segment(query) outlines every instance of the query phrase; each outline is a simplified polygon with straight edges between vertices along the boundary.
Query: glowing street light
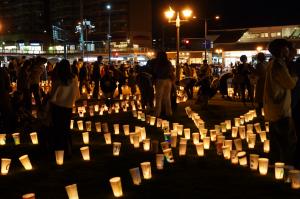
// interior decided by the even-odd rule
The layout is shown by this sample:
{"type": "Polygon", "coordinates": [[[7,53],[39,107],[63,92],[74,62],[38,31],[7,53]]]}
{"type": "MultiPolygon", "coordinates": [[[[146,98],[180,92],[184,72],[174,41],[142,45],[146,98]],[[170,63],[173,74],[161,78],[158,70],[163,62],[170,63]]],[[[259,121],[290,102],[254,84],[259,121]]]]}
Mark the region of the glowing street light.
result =
{"type": "Polygon", "coordinates": [[[182,11],[184,17],[188,18],[191,17],[192,13],[192,10],[188,9],[182,11]]]}

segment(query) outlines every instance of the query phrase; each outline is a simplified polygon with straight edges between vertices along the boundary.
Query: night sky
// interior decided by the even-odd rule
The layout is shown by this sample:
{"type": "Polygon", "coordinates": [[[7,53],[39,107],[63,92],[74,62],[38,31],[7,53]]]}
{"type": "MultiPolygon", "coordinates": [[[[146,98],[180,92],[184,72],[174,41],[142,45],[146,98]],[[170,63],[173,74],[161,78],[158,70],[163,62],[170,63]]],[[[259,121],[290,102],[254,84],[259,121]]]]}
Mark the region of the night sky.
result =
{"type": "Polygon", "coordinates": [[[164,17],[164,12],[170,4],[175,10],[184,8],[186,5],[193,9],[194,13],[197,17],[197,19],[184,24],[181,29],[181,33],[182,37],[202,37],[204,32],[204,25],[202,20],[205,16],[208,18],[212,18],[216,15],[221,15],[221,20],[217,22],[215,21],[208,21],[209,30],[229,28],[238,28],[264,26],[300,24],[300,9],[296,4],[297,0],[222,0],[153,0],[153,18],[154,38],[160,38],[164,31],[165,37],[169,37],[169,34],[174,35],[175,26],[167,23],[167,21],[164,17]]]}

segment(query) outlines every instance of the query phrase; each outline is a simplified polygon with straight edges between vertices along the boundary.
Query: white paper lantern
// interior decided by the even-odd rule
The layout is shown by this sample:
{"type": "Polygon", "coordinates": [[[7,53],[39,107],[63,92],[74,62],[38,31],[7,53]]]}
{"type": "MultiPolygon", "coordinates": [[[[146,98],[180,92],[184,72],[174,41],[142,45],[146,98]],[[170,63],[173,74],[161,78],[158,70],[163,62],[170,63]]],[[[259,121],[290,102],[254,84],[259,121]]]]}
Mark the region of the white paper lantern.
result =
{"type": "Polygon", "coordinates": [[[158,170],[162,170],[164,167],[164,154],[156,154],[156,166],[158,170]]]}
{"type": "Polygon", "coordinates": [[[240,166],[242,166],[246,167],[247,165],[247,159],[246,152],[242,151],[237,154],[239,161],[240,166]]]}
{"type": "Polygon", "coordinates": [[[12,135],[15,145],[19,145],[20,143],[20,133],[13,133],[12,135]]]}
{"type": "Polygon", "coordinates": [[[56,150],[55,152],[56,164],[59,165],[63,165],[64,161],[64,150],[56,150]]]}
{"type": "Polygon", "coordinates": [[[259,171],[261,175],[267,175],[268,169],[269,160],[266,158],[259,158],[259,171]]]}
{"type": "Polygon", "coordinates": [[[37,145],[38,143],[38,137],[36,132],[31,132],[33,133],[30,133],[31,140],[33,144],[37,145]]]}
{"type": "Polygon", "coordinates": [[[24,194],[22,197],[22,199],[35,199],[35,194],[33,193],[26,193],[28,194],[24,194]]]}
{"type": "Polygon", "coordinates": [[[151,163],[149,162],[143,162],[140,164],[141,166],[144,179],[150,179],[152,178],[151,167],[151,163]]]}
{"type": "Polygon", "coordinates": [[[259,155],[255,154],[250,154],[250,169],[253,170],[257,170],[258,168],[258,163],[259,155]]]}
{"type": "Polygon", "coordinates": [[[242,140],[239,138],[235,139],[234,140],[235,149],[238,151],[242,151],[242,140]]]}
{"type": "Polygon", "coordinates": [[[197,143],[196,145],[195,143],[197,154],[198,156],[203,157],[204,155],[204,144],[202,143],[197,143]]]}
{"type": "Polygon", "coordinates": [[[100,122],[96,122],[95,124],[96,132],[99,133],[101,132],[101,123],[100,122]]]}
{"type": "Polygon", "coordinates": [[[123,125],[123,130],[125,135],[128,136],[130,132],[130,128],[128,124],[127,125],[123,125]]]}
{"type": "Polygon", "coordinates": [[[281,162],[276,162],[275,165],[275,179],[280,180],[282,180],[284,176],[284,169],[285,163],[281,162]]]}
{"type": "Polygon", "coordinates": [[[11,159],[5,158],[1,158],[1,175],[6,175],[8,174],[11,162],[11,159]]]}
{"type": "Polygon", "coordinates": [[[0,145],[5,145],[6,143],[6,134],[0,134],[0,145]]]}
{"type": "Polygon", "coordinates": [[[264,151],[264,153],[269,153],[270,151],[270,140],[265,140],[264,143],[263,147],[264,151]]]}
{"type": "Polygon", "coordinates": [[[129,169],[133,182],[134,185],[140,185],[141,183],[141,177],[139,167],[134,168],[130,169],[129,169]]]}
{"type": "Polygon", "coordinates": [[[150,139],[144,139],[143,141],[143,145],[144,151],[150,151],[150,139]]]}
{"type": "Polygon", "coordinates": [[[187,144],[185,143],[180,143],[179,146],[179,156],[185,156],[186,154],[187,144]]]}
{"type": "Polygon", "coordinates": [[[87,131],[91,131],[91,121],[86,121],[85,124],[86,125],[86,129],[87,131]]]}
{"type": "Polygon", "coordinates": [[[85,144],[89,144],[89,132],[83,132],[82,135],[83,143],[85,144]]]}
{"type": "Polygon", "coordinates": [[[111,134],[109,133],[104,133],[104,136],[106,144],[111,144],[112,140],[111,142],[111,134]]]}
{"type": "Polygon", "coordinates": [[[77,120],[78,129],[81,131],[83,131],[83,122],[84,121],[80,120],[78,122],[77,120]]]}
{"type": "Polygon", "coordinates": [[[291,180],[291,185],[292,189],[300,189],[300,170],[290,170],[289,172],[291,180]]]}
{"type": "Polygon", "coordinates": [[[121,142],[113,142],[113,156],[119,156],[121,147],[121,142]]]}
{"type": "Polygon", "coordinates": [[[207,137],[203,138],[204,149],[208,150],[210,147],[210,137],[207,137]]]}
{"type": "Polygon", "coordinates": [[[24,155],[19,158],[19,159],[26,171],[27,170],[32,170],[32,166],[29,158],[28,155],[24,155]]]}
{"type": "Polygon", "coordinates": [[[77,185],[75,184],[71,184],[73,185],[69,185],[65,187],[67,194],[69,199],[79,199],[77,188],[77,185]]]}
{"type": "Polygon", "coordinates": [[[82,156],[83,160],[85,161],[89,161],[90,160],[90,156],[89,147],[87,146],[83,147],[80,148],[80,149],[82,156]]]}

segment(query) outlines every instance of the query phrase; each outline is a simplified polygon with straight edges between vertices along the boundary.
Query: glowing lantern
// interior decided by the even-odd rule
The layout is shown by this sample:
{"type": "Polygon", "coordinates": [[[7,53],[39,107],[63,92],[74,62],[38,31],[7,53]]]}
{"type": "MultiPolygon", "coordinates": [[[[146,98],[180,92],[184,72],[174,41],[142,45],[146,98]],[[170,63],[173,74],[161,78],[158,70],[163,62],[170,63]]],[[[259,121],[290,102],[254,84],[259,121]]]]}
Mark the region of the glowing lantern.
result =
{"type": "Polygon", "coordinates": [[[220,126],[221,126],[221,130],[223,134],[224,133],[226,132],[226,123],[224,122],[222,122],[220,126]]]}
{"type": "Polygon", "coordinates": [[[26,171],[27,170],[32,170],[32,166],[29,158],[28,155],[24,155],[19,158],[19,159],[26,171]]]}
{"type": "Polygon", "coordinates": [[[256,138],[256,134],[250,134],[249,137],[248,141],[248,145],[249,149],[254,149],[255,147],[256,138]]]}
{"type": "Polygon", "coordinates": [[[197,155],[201,157],[205,156],[204,155],[204,144],[202,143],[198,143],[196,144],[195,144],[197,152],[197,155]]]}
{"type": "Polygon", "coordinates": [[[113,156],[119,156],[120,155],[121,145],[123,143],[119,142],[114,142],[113,145],[113,156]]]}
{"type": "Polygon", "coordinates": [[[161,118],[157,118],[156,126],[159,128],[161,127],[162,123],[162,119],[161,118]]]}
{"type": "Polygon", "coordinates": [[[206,149],[206,150],[210,148],[210,137],[206,137],[204,138],[203,139],[204,149],[206,149]]]}
{"type": "Polygon", "coordinates": [[[90,160],[90,156],[89,147],[87,146],[83,147],[80,148],[80,149],[82,156],[83,160],[85,161],[89,161],[90,160]]]}
{"type": "Polygon", "coordinates": [[[253,133],[253,124],[247,124],[247,131],[249,131],[253,133]]]}
{"type": "Polygon", "coordinates": [[[134,148],[139,148],[140,146],[140,140],[139,142],[140,138],[138,137],[140,137],[136,132],[133,136],[133,142],[134,148]]]}
{"type": "Polygon", "coordinates": [[[156,117],[152,116],[150,118],[150,125],[152,126],[156,125],[155,124],[156,117]]]}
{"type": "Polygon", "coordinates": [[[223,155],[226,160],[229,160],[230,158],[230,150],[229,146],[224,146],[222,147],[223,153],[223,155]]]}
{"type": "Polygon", "coordinates": [[[36,145],[37,143],[38,145],[38,137],[36,132],[32,132],[31,134],[30,132],[30,135],[32,143],[36,145]]]}
{"type": "Polygon", "coordinates": [[[189,140],[190,138],[190,128],[185,128],[184,130],[184,134],[185,138],[189,140]]]}
{"type": "Polygon", "coordinates": [[[183,132],[183,125],[177,125],[177,134],[181,136],[183,132]]]}
{"type": "Polygon", "coordinates": [[[83,132],[82,135],[84,145],[85,144],[89,144],[89,132],[83,132]]]}
{"type": "Polygon", "coordinates": [[[291,180],[291,187],[294,189],[300,189],[300,170],[290,170],[289,172],[291,180]]]}
{"type": "Polygon", "coordinates": [[[268,171],[268,166],[269,160],[266,158],[259,158],[259,171],[261,175],[266,175],[268,171]]]}
{"type": "Polygon", "coordinates": [[[56,164],[59,165],[63,165],[64,159],[64,150],[56,150],[55,152],[56,164]]]}
{"type": "Polygon", "coordinates": [[[91,121],[86,121],[85,124],[86,125],[86,129],[87,131],[91,131],[91,121]]]}
{"type": "Polygon", "coordinates": [[[239,127],[241,122],[240,123],[240,118],[236,118],[234,119],[235,125],[235,127],[239,127]]]}
{"type": "Polygon", "coordinates": [[[186,155],[186,151],[187,145],[186,143],[180,143],[179,146],[179,156],[185,156],[186,155]]]}
{"type": "Polygon", "coordinates": [[[258,165],[259,155],[255,154],[250,154],[250,169],[253,170],[257,170],[258,169],[258,165]]]}
{"type": "Polygon", "coordinates": [[[125,135],[128,136],[130,132],[129,125],[123,125],[123,130],[125,135]]]}
{"type": "Polygon", "coordinates": [[[35,199],[35,194],[33,193],[27,193],[29,194],[24,194],[22,197],[22,199],[35,199]]]}
{"type": "Polygon", "coordinates": [[[144,139],[143,141],[143,145],[144,151],[150,151],[150,139],[144,139]]]}
{"type": "Polygon", "coordinates": [[[238,138],[234,140],[235,149],[238,151],[242,151],[242,140],[238,138]]]}
{"type": "Polygon", "coordinates": [[[70,129],[73,130],[74,126],[74,120],[71,120],[70,123],[70,129]]]}
{"type": "Polygon", "coordinates": [[[260,135],[260,139],[262,143],[266,140],[267,140],[267,138],[266,131],[262,131],[258,134],[260,135]]]}
{"type": "Polygon", "coordinates": [[[247,167],[247,159],[246,152],[242,151],[237,154],[239,161],[239,163],[240,165],[245,167],[246,165],[247,167]]]}
{"type": "Polygon", "coordinates": [[[150,179],[152,178],[151,169],[151,163],[149,162],[143,162],[140,164],[141,166],[144,179],[150,179]]]}
{"type": "Polygon", "coordinates": [[[20,143],[20,133],[13,133],[12,136],[14,140],[15,145],[19,145],[20,143]]]}
{"type": "Polygon", "coordinates": [[[228,146],[231,152],[232,148],[232,140],[225,140],[224,142],[224,146],[228,146]]]}
{"type": "Polygon", "coordinates": [[[175,136],[176,135],[171,135],[171,146],[172,148],[176,148],[177,144],[177,135],[175,136]]]}
{"type": "Polygon", "coordinates": [[[73,185],[69,185],[65,187],[67,194],[69,199],[79,199],[77,188],[77,185],[75,184],[71,184],[73,185]]]}
{"type": "Polygon", "coordinates": [[[3,175],[7,175],[9,171],[11,160],[12,159],[2,158],[1,161],[1,174],[3,175]]]}
{"type": "Polygon", "coordinates": [[[114,131],[115,135],[119,135],[119,124],[115,124],[113,125],[114,127],[114,131]]]}
{"type": "Polygon", "coordinates": [[[238,151],[236,150],[232,150],[230,153],[231,159],[231,163],[235,165],[238,164],[239,160],[237,153],[238,155],[238,151]]]}
{"type": "Polygon", "coordinates": [[[269,132],[269,122],[265,122],[265,128],[266,132],[269,132]]]}
{"type": "Polygon", "coordinates": [[[261,127],[259,123],[255,123],[254,126],[257,133],[260,133],[261,131],[261,127]]]}
{"type": "Polygon", "coordinates": [[[193,140],[194,145],[195,144],[199,143],[199,133],[194,133],[192,134],[193,140]]]}
{"type": "Polygon", "coordinates": [[[141,177],[139,167],[134,168],[130,169],[129,170],[129,171],[131,175],[133,182],[134,185],[140,185],[141,183],[141,177]]]}
{"type": "Polygon", "coordinates": [[[284,175],[284,169],[285,163],[281,162],[276,162],[275,165],[275,179],[279,180],[283,179],[284,175]]]}
{"type": "Polygon", "coordinates": [[[156,166],[158,170],[162,170],[164,167],[164,155],[162,154],[156,154],[156,166]]]}
{"type": "Polygon", "coordinates": [[[77,120],[78,129],[81,131],[83,131],[83,122],[84,121],[80,120],[78,122],[77,120]]]}
{"type": "Polygon", "coordinates": [[[210,135],[211,141],[216,141],[216,139],[217,131],[215,130],[210,130],[210,135]]]}
{"type": "Polygon", "coordinates": [[[99,133],[101,132],[101,123],[100,122],[96,122],[95,124],[96,132],[99,133]]]}
{"type": "Polygon", "coordinates": [[[265,153],[269,153],[270,149],[270,140],[265,140],[264,143],[263,148],[265,153]]]}
{"type": "Polygon", "coordinates": [[[246,135],[245,126],[239,126],[239,134],[241,139],[245,139],[246,137],[246,135]]]}
{"type": "Polygon", "coordinates": [[[225,120],[226,125],[226,129],[229,130],[230,130],[232,125],[231,124],[231,120],[225,120]]]}
{"type": "Polygon", "coordinates": [[[163,152],[166,158],[169,163],[173,163],[174,161],[172,150],[173,149],[167,148],[169,149],[163,150],[163,152]]]}
{"type": "Polygon", "coordinates": [[[109,133],[104,133],[104,136],[106,144],[111,144],[111,134],[109,133]]]}
{"type": "Polygon", "coordinates": [[[6,143],[6,134],[0,134],[0,145],[5,145],[6,143]]]}

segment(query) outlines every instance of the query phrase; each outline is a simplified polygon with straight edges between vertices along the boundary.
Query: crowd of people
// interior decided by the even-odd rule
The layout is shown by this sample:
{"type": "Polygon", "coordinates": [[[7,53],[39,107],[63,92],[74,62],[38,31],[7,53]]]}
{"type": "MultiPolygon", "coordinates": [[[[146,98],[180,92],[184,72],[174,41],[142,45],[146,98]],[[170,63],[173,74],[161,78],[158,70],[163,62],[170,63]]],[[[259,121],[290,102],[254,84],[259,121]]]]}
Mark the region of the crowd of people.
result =
{"type": "Polygon", "coordinates": [[[193,99],[194,87],[199,86],[196,102],[201,104],[203,108],[207,108],[209,99],[216,94],[218,89],[225,99],[229,99],[228,86],[229,78],[234,91],[233,97],[238,98],[247,106],[246,102],[250,102],[252,107],[256,106],[258,116],[262,117],[264,109],[265,119],[270,122],[271,148],[271,159],[300,166],[300,141],[296,139],[300,136],[299,106],[300,98],[300,84],[298,80],[300,73],[300,59],[295,60],[296,50],[293,44],[283,39],[276,39],[269,44],[269,50],[273,57],[267,61],[264,53],[257,53],[255,65],[249,64],[246,55],[240,56],[240,63],[233,67],[231,72],[221,73],[204,60],[202,65],[196,66],[185,64],[181,67],[183,79],[176,77],[175,70],[164,51],[157,52],[156,58],[149,60],[145,66],[120,64],[116,65],[103,63],[102,55],[98,57],[96,62],[92,63],[85,62],[81,59],[77,59],[71,64],[65,59],[53,64],[43,57],[12,59],[7,67],[0,67],[0,106],[3,131],[12,132],[16,126],[17,119],[16,115],[20,107],[25,112],[31,113],[33,107],[32,96],[34,96],[35,107],[44,121],[51,121],[51,129],[55,132],[50,139],[56,148],[61,148],[70,152],[71,143],[68,132],[72,108],[75,102],[85,93],[92,93],[92,98],[100,100],[100,89],[106,104],[110,106],[114,96],[122,94],[122,89],[125,85],[129,87],[133,96],[139,88],[143,108],[158,117],[172,117],[173,113],[176,108],[176,89],[178,85],[183,85],[188,98],[193,99]],[[52,80],[52,88],[49,94],[44,93],[40,86],[41,80],[52,80]],[[17,85],[17,91],[11,95],[11,85],[14,81],[17,85]]]}

